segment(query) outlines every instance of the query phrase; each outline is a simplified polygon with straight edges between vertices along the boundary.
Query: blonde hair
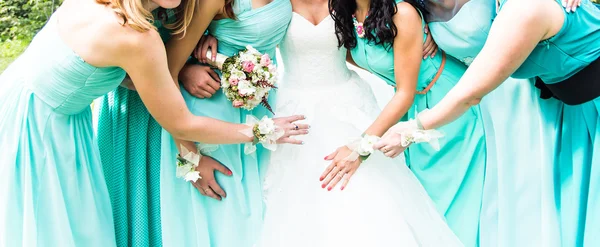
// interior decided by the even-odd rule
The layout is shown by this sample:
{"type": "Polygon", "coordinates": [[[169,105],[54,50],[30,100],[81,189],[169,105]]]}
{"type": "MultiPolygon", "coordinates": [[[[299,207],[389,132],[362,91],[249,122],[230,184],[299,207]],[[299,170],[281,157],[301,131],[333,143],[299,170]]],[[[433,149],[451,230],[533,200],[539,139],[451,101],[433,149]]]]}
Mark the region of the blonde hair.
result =
{"type": "MultiPolygon", "coordinates": [[[[123,19],[123,25],[127,24],[136,31],[144,32],[150,30],[156,30],[156,28],[153,24],[154,20],[152,14],[144,8],[142,1],[153,1],[151,0],[96,0],[98,3],[111,6],[117,15],[123,19]]],[[[169,29],[173,30],[172,34],[181,34],[185,35],[186,30],[190,23],[196,7],[196,0],[182,0],[181,4],[176,9],[176,16],[177,20],[173,23],[164,26],[169,29]]]]}

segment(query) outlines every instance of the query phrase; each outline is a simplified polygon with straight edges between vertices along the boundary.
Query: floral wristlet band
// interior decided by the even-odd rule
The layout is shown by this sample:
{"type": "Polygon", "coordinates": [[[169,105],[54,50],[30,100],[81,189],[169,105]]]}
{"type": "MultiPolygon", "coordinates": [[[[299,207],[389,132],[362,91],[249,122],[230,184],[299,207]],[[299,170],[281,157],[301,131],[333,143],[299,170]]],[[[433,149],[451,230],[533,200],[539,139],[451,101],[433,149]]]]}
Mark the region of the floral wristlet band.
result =
{"type": "Polygon", "coordinates": [[[349,149],[353,151],[349,156],[344,159],[350,161],[356,161],[359,157],[363,161],[367,159],[371,154],[375,152],[373,147],[380,139],[380,137],[365,134],[360,138],[358,138],[351,141],[346,145],[349,149]]]}
{"type": "Polygon", "coordinates": [[[417,114],[415,118],[403,123],[398,123],[405,125],[395,132],[401,135],[401,146],[406,147],[413,143],[418,143],[427,142],[432,146],[434,150],[439,151],[440,147],[439,140],[437,139],[444,137],[444,133],[440,131],[434,129],[424,130],[418,116],[423,113],[427,111],[427,109],[422,112],[417,114]]]}
{"type": "Polygon", "coordinates": [[[256,144],[260,143],[267,149],[271,151],[276,151],[277,147],[277,140],[281,138],[285,134],[284,130],[277,126],[271,118],[264,116],[260,121],[255,117],[249,114],[246,119],[246,125],[250,127],[250,128],[242,130],[239,132],[249,137],[254,137],[253,143],[247,143],[244,150],[245,154],[250,154],[256,151],[256,144]]]}
{"type": "Polygon", "coordinates": [[[197,154],[188,150],[185,146],[181,145],[181,154],[177,154],[177,160],[176,177],[182,178],[186,181],[190,181],[195,182],[199,179],[203,179],[202,178],[199,173],[196,169],[203,154],[209,154],[214,150],[218,149],[218,145],[206,144],[196,144],[197,154]]]}

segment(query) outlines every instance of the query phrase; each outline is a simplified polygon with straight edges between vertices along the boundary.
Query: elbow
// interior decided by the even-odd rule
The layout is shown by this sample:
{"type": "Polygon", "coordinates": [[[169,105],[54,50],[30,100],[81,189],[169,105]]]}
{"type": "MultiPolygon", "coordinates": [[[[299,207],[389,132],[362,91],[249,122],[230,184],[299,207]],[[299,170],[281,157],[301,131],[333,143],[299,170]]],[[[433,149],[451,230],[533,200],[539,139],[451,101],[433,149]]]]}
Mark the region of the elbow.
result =
{"type": "Polygon", "coordinates": [[[467,100],[467,105],[470,106],[475,106],[479,104],[480,104],[480,103],[482,99],[483,98],[476,98],[472,99],[468,101],[467,100]]]}
{"type": "Polygon", "coordinates": [[[174,139],[180,139],[187,140],[189,136],[190,131],[189,124],[186,124],[186,121],[176,121],[176,122],[163,127],[167,132],[169,132],[174,139]]]}

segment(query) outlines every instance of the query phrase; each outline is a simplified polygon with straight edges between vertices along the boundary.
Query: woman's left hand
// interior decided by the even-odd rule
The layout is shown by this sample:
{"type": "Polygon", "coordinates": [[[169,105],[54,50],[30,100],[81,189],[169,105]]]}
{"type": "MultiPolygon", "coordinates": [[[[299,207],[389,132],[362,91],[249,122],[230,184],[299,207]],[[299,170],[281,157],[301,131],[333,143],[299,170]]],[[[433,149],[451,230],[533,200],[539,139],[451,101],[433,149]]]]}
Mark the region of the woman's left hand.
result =
{"type": "Polygon", "coordinates": [[[339,148],[331,154],[325,157],[325,160],[332,162],[326,169],[319,179],[322,181],[322,188],[327,188],[330,192],[342,180],[341,190],[344,190],[348,183],[350,179],[356,171],[362,162],[360,157],[353,161],[346,159],[348,157],[352,154],[352,150],[345,146],[339,148]]]}
{"type": "Polygon", "coordinates": [[[386,156],[391,158],[395,158],[399,155],[403,153],[407,147],[401,146],[401,135],[395,132],[388,131],[384,135],[379,142],[374,145],[373,148],[379,150],[386,156]]]}
{"type": "Polygon", "coordinates": [[[426,37],[425,43],[423,45],[423,59],[425,59],[429,57],[433,58],[436,54],[438,49],[437,45],[433,39],[431,34],[430,33],[428,25],[426,25],[424,30],[426,37]]]}
{"type": "Polygon", "coordinates": [[[568,13],[569,12],[575,12],[576,8],[580,6],[581,4],[581,0],[562,0],[562,5],[568,13]]]}

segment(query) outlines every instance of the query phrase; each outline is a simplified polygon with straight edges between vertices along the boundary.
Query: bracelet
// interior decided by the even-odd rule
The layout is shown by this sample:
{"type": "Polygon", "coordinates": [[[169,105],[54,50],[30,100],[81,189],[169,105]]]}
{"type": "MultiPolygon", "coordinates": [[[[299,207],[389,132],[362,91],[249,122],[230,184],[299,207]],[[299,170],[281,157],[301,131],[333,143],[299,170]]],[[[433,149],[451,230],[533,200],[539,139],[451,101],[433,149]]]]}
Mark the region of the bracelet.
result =
{"type": "Polygon", "coordinates": [[[197,154],[188,150],[181,144],[181,153],[184,155],[179,154],[176,156],[177,160],[176,177],[182,178],[186,181],[190,181],[195,182],[199,179],[201,179],[200,173],[194,169],[197,167],[202,156],[201,154],[197,154]]]}

